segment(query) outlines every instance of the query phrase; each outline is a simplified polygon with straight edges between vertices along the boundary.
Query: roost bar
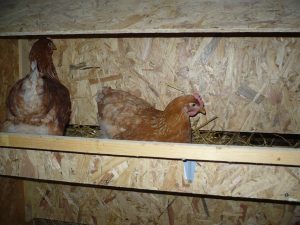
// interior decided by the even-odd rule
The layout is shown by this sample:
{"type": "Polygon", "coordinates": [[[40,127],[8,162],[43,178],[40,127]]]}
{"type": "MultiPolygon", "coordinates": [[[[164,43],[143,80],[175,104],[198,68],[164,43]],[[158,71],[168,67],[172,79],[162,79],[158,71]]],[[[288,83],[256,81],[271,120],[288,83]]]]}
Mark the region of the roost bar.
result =
{"type": "MultiPolygon", "coordinates": [[[[124,0],[111,1],[91,0],[28,1],[15,0],[11,1],[0,1],[0,122],[4,121],[6,113],[5,101],[10,89],[15,82],[29,72],[28,53],[33,42],[40,36],[51,37],[57,48],[52,57],[61,82],[70,89],[72,105],[71,125],[97,125],[96,91],[104,85],[132,92],[161,110],[170,100],[184,93],[199,91],[205,100],[207,114],[192,121],[195,127],[217,117],[212,123],[208,123],[201,129],[215,131],[254,132],[300,135],[300,2],[296,0],[225,0],[176,1],[124,0]]],[[[192,225],[201,224],[210,225],[217,224],[296,225],[300,223],[300,149],[288,147],[265,147],[166,143],[110,140],[93,138],[0,133],[0,168],[0,224],[33,224],[37,225],[48,224],[131,225],[135,224],[192,225]],[[185,159],[197,161],[194,178],[191,183],[185,179],[183,165],[185,159]]]]}

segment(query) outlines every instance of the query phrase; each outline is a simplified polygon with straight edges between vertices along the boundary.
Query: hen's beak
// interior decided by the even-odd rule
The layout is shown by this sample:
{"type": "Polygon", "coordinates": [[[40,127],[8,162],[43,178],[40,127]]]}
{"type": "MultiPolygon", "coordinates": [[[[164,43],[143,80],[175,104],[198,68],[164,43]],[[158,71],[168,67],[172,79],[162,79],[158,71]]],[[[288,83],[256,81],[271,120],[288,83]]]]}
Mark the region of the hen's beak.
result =
{"type": "Polygon", "coordinates": [[[200,109],[199,112],[204,115],[206,115],[206,111],[204,107],[200,109]]]}

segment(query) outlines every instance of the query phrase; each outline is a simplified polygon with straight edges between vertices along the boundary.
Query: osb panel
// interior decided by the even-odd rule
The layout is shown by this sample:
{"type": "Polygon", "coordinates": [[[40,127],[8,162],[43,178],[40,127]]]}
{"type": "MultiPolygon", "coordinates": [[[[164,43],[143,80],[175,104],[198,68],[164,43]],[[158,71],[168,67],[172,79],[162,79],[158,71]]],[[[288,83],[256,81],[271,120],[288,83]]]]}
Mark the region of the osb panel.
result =
{"type": "Polygon", "coordinates": [[[34,182],[26,182],[25,188],[26,192],[26,206],[28,217],[32,217],[45,218],[78,223],[83,223],[91,225],[121,225],[132,225],[136,224],[143,225],[197,225],[201,224],[210,225],[220,224],[225,225],[239,225],[244,224],[267,225],[296,225],[296,217],[300,215],[298,211],[299,206],[284,204],[263,203],[235,200],[237,201],[197,197],[193,197],[165,194],[147,193],[119,190],[112,190],[88,187],[34,182]]]}
{"type": "Polygon", "coordinates": [[[68,153],[54,153],[46,151],[38,151],[2,148],[0,152],[0,174],[46,180],[62,181],[76,183],[141,189],[191,193],[225,196],[254,198],[295,201],[300,201],[300,167],[272,166],[222,163],[202,162],[198,162],[196,169],[194,183],[187,183],[183,177],[183,161],[177,160],[151,159],[120,157],[88,155],[68,153]]]}
{"type": "Polygon", "coordinates": [[[288,0],[284,1],[276,0],[265,0],[261,1],[253,0],[228,0],[224,1],[214,0],[171,0],[162,1],[156,0],[144,0],[140,1],[134,0],[120,0],[114,1],[96,0],[63,0],[55,1],[47,0],[41,1],[29,0],[25,1],[19,0],[13,1],[0,1],[0,7],[1,11],[0,16],[0,35],[4,36],[13,35],[27,35],[66,34],[92,34],[115,33],[157,33],[200,32],[300,32],[299,19],[300,3],[296,0],[288,0]]]}
{"type": "Polygon", "coordinates": [[[97,125],[97,113],[95,96],[98,89],[105,85],[128,91],[147,100],[159,109],[164,108],[170,100],[182,94],[197,91],[203,96],[207,110],[207,116],[200,115],[199,125],[215,116],[219,118],[202,129],[207,129],[233,131],[245,131],[291,133],[300,133],[300,119],[300,63],[300,38],[246,37],[239,38],[229,37],[191,37],[189,38],[114,38],[82,39],[55,39],[54,41],[58,49],[54,55],[54,61],[63,83],[67,85],[71,92],[73,112],[71,122],[77,124],[97,125]]]}
{"type": "Polygon", "coordinates": [[[6,97],[8,94],[10,89],[19,78],[18,55],[18,41],[14,39],[0,39],[0,123],[4,121],[6,114],[6,97]]]}

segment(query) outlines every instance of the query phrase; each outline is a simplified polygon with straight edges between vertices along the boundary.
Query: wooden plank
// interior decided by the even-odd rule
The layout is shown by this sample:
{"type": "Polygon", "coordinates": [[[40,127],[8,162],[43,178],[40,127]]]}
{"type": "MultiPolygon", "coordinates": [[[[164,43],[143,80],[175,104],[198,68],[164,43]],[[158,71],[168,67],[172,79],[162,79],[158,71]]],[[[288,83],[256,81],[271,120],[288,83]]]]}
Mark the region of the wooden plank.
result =
{"type": "Polygon", "coordinates": [[[298,0],[265,0],[261,1],[247,0],[229,0],[225,1],[213,0],[208,1],[204,0],[196,1],[192,0],[176,1],[162,1],[143,0],[138,2],[134,0],[119,0],[115,1],[93,0],[65,0],[53,1],[49,0],[41,1],[30,0],[26,1],[18,0],[13,1],[0,1],[0,36],[35,35],[91,34],[148,33],[178,33],[245,32],[300,32],[300,5],[298,0]]]}
{"type": "Polygon", "coordinates": [[[15,39],[0,39],[0,123],[4,121],[6,117],[6,99],[9,93],[10,89],[19,78],[18,55],[18,41],[15,39]]]}
{"type": "Polygon", "coordinates": [[[29,43],[27,39],[19,39],[18,42],[19,60],[19,78],[23,78],[24,76],[30,72],[29,57],[29,43]]]}
{"type": "Polygon", "coordinates": [[[33,149],[68,152],[119,156],[142,157],[177,159],[187,159],[205,161],[215,161],[228,162],[251,163],[285,165],[289,165],[300,166],[300,150],[283,147],[263,147],[233,146],[211,145],[205,145],[170,143],[146,142],[119,140],[97,139],[70,137],[30,135],[20,134],[0,133],[0,147],[8,147],[33,149]]]}

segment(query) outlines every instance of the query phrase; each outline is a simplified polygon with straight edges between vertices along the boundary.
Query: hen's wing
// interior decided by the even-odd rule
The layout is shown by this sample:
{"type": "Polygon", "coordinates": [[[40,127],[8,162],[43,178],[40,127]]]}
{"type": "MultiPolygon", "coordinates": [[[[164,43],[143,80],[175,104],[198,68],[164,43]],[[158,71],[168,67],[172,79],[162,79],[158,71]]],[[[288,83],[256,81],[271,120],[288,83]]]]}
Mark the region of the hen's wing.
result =
{"type": "Polygon", "coordinates": [[[65,127],[68,123],[70,118],[71,112],[71,103],[69,90],[62,84],[57,80],[46,77],[42,77],[45,81],[45,96],[49,96],[51,100],[48,104],[47,108],[51,108],[47,116],[49,119],[49,121],[53,121],[53,122],[49,124],[51,130],[58,131],[53,133],[56,134],[62,135],[65,127]]]}
{"type": "Polygon", "coordinates": [[[98,110],[100,127],[106,137],[111,138],[121,133],[130,129],[136,129],[141,122],[141,117],[145,116],[145,112],[153,110],[153,108],[150,104],[143,100],[127,92],[118,90],[114,90],[110,88],[105,87],[100,91],[99,90],[97,98],[98,106],[98,110]]]}

